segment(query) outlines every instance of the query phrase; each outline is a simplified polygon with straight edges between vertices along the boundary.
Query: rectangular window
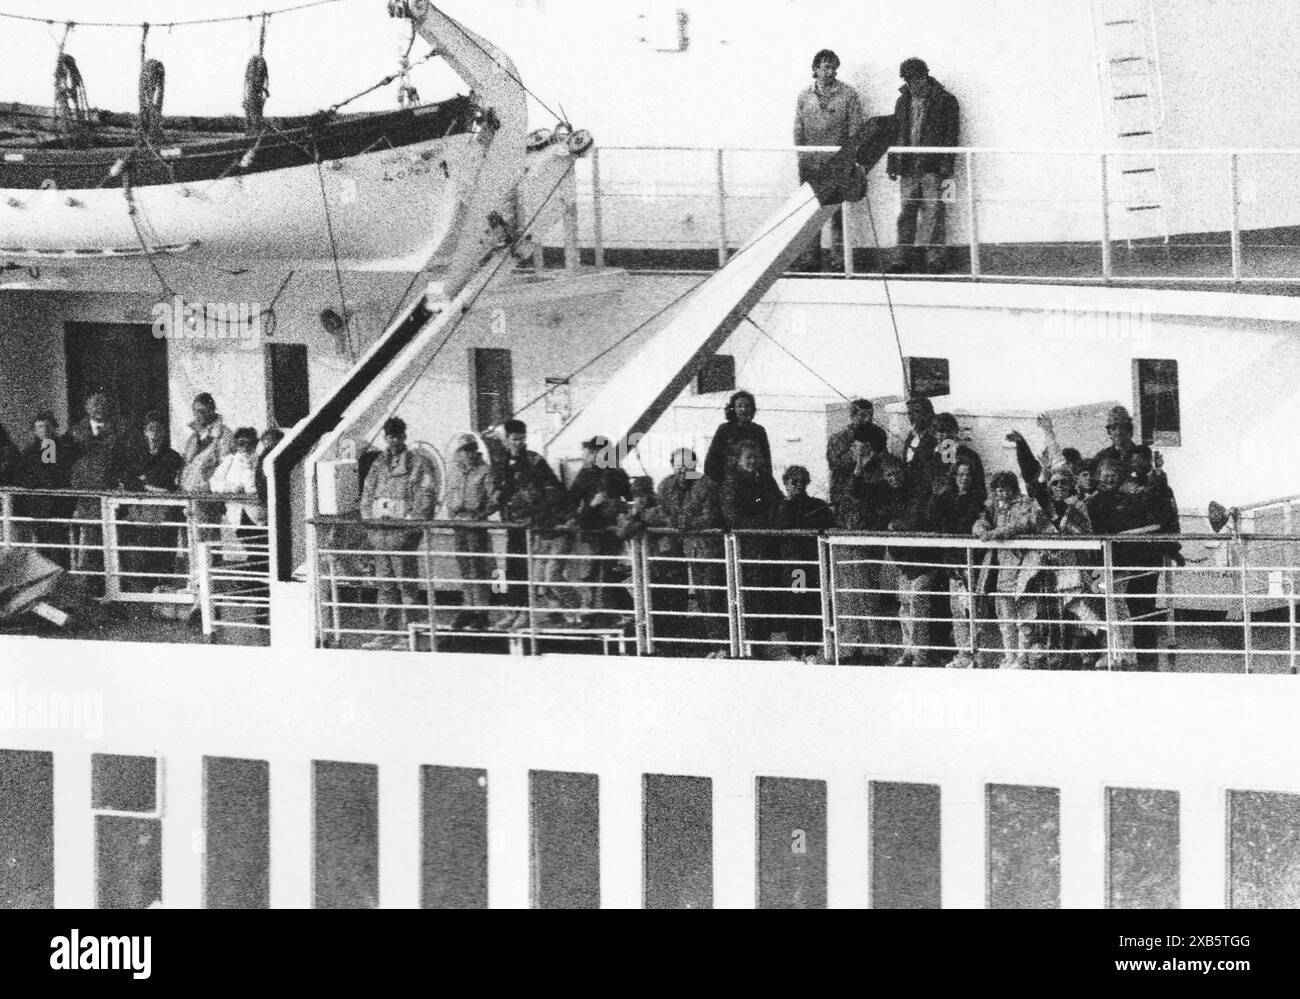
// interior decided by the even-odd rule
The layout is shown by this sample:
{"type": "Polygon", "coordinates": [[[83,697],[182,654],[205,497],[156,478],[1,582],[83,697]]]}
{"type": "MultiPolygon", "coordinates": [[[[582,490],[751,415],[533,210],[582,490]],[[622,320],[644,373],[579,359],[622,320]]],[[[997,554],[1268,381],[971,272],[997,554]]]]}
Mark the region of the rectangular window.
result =
{"type": "Polygon", "coordinates": [[[0,909],[53,908],[53,754],[45,752],[0,750],[0,909]]]}
{"type": "Polygon", "coordinates": [[[1300,867],[1300,795],[1292,794],[1234,790],[1228,792],[1229,845],[1229,908],[1300,908],[1300,881],[1294,874],[1300,867]]]}
{"type": "Polygon", "coordinates": [[[706,359],[696,378],[696,394],[704,394],[734,391],[736,386],[736,368],[734,355],[714,354],[706,359]]]}
{"type": "Polygon", "coordinates": [[[530,771],[531,865],[532,904],[534,908],[598,908],[600,900],[599,871],[599,778],[593,774],[540,771],[530,771]]]}
{"type": "Polygon", "coordinates": [[[873,908],[939,908],[941,903],[940,888],[940,788],[936,785],[872,781],[870,785],[870,864],[871,904],[873,908]]]}
{"type": "Polygon", "coordinates": [[[273,425],[283,428],[291,427],[310,414],[308,351],[306,344],[286,343],[267,344],[267,360],[268,409],[273,425]]]}
{"type": "Polygon", "coordinates": [[[266,761],[206,756],[203,761],[205,846],[204,867],[205,906],[216,909],[269,908],[269,765],[266,761]]]}
{"type": "Polygon", "coordinates": [[[931,398],[950,395],[950,385],[949,362],[947,358],[907,357],[904,361],[906,380],[910,395],[931,398]]]}
{"type": "Polygon", "coordinates": [[[1142,443],[1159,447],[1178,446],[1181,442],[1178,369],[1176,360],[1151,359],[1134,359],[1133,371],[1139,438],[1142,443]]]}
{"type": "Polygon", "coordinates": [[[689,909],[712,908],[712,783],[710,778],[646,774],[643,778],[644,904],[647,909],[689,909]]]}
{"type": "Polygon", "coordinates": [[[1107,788],[1107,906],[1111,908],[1172,909],[1179,907],[1179,794],[1173,791],[1120,788],[1107,788]]]}
{"type": "Polygon", "coordinates": [[[825,908],[827,903],[827,835],[826,782],[818,780],[760,777],[757,781],[758,859],[758,908],[825,908]]]}
{"type": "Polygon", "coordinates": [[[378,908],[378,767],[374,765],[341,762],[313,761],[314,833],[314,908],[378,908]]]}
{"type": "Polygon", "coordinates": [[[422,907],[433,909],[481,909],[487,907],[487,773],[481,769],[423,766],[421,770],[422,849],[422,907]]]}
{"type": "Polygon", "coordinates": [[[988,907],[994,909],[1033,909],[1056,908],[1060,907],[1060,839],[1059,792],[1057,788],[988,784],[986,796],[988,907]]]}
{"type": "Polygon", "coordinates": [[[513,414],[513,371],[511,350],[504,348],[469,348],[472,417],[475,431],[483,431],[502,423],[513,414]]]}

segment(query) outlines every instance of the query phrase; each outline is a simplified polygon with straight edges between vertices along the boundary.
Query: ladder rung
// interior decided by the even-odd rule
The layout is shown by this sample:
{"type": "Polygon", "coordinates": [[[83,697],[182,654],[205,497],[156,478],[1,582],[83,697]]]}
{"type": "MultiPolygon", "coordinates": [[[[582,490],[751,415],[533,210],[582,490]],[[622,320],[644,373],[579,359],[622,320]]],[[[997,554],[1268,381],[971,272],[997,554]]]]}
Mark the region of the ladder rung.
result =
{"type": "Polygon", "coordinates": [[[1105,21],[1105,26],[1113,26],[1138,23],[1137,19],[1123,19],[1119,20],[1105,21]]]}
{"type": "Polygon", "coordinates": [[[1154,210],[1159,210],[1162,206],[1158,204],[1149,204],[1151,205],[1129,206],[1125,210],[1132,212],[1154,210]]]}
{"type": "Polygon", "coordinates": [[[1112,57],[1109,61],[1112,63],[1137,62],[1146,60],[1146,56],[1126,56],[1124,57],[1112,57]]]}
{"type": "Polygon", "coordinates": [[[1126,100],[1131,100],[1145,98],[1147,98],[1151,95],[1144,93],[1135,93],[1131,94],[1114,95],[1113,100],[1117,101],[1126,100]]]}
{"type": "Polygon", "coordinates": [[[1152,173],[1156,172],[1157,167],[1145,167],[1143,168],[1133,168],[1121,170],[1121,173],[1127,175],[1147,173],[1152,173]]]}
{"type": "Polygon", "coordinates": [[[1153,135],[1153,132],[1151,130],[1126,132],[1119,133],[1118,138],[1124,138],[1146,136],[1153,135]]]}

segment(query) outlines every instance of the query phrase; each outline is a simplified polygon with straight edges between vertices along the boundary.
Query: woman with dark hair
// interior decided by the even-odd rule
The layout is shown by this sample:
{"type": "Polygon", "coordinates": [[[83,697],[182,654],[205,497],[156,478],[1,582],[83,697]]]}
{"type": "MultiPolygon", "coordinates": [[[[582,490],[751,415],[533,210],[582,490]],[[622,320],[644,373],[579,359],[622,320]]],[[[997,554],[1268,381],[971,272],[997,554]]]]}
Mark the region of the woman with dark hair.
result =
{"type": "MultiPolygon", "coordinates": [[[[720,490],[720,506],[726,528],[731,531],[773,529],[776,525],[783,497],[765,461],[760,445],[751,439],[739,443],[731,460],[720,490]]],[[[740,568],[740,598],[747,640],[766,645],[771,629],[772,588],[781,584],[769,563],[777,547],[773,536],[749,535],[737,539],[740,568]]]]}
{"type": "MultiPolygon", "coordinates": [[[[995,600],[996,615],[1005,653],[999,668],[1009,669],[1035,668],[1041,665],[1044,640],[1043,629],[1043,593],[1045,581],[1045,560],[1043,550],[1000,548],[997,555],[998,573],[995,600]]],[[[1050,520],[1038,502],[1021,494],[1018,478],[1013,472],[1003,471],[994,475],[990,483],[992,498],[972,531],[983,540],[1002,541],[1054,531],[1050,520]]]]}
{"type": "Polygon", "coordinates": [[[770,473],[772,466],[771,450],[765,429],[754,421],[756,402],[751,392],[741,390],[733,394],[724,409],[726,420],[716,431],[706,456],[704,467],[704,474],[721,485],[727,475],[729,464],[741,443],[748,441],[758,446],[764,468],[770,473]]]}

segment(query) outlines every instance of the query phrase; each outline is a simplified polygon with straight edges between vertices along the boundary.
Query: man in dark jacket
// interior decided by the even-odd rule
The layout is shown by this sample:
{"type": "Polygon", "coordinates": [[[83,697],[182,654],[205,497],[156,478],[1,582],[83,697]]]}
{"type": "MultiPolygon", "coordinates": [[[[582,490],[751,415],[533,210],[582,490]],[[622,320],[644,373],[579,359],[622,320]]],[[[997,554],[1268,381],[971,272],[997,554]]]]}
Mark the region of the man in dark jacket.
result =
{"type": "MultiPolygon", "coordinates": [[[[570,580],[586,584],[577,590],[581,613],[606,607],[607,586],[612,578],[615,564],[622,552],[622,542],[614,533],[619,515],[630,498],[631,489],[628,475],[619,465],[617,450],[608,438],[599,435],[583,442],[584,466],[576,475],[567,492],[574,524],[580,532],[575,541],[574,554],[581,557],[570,565],[570,580]]],[[[592,623],[590,615],[582,614],[583,623],[592,623]]]]}
{"type": "MultiPolygon", "coordinates": [[[[897,223],[899,256],[891,271],[905,272],[918,266],[923,253],[927,272],[942,274],[945,268],[944,229],[944,193],[951,195],[955,155],[950,153],[891,154],[886,162],[889,178],[900,180],[901,211],[897,223]]],[[[905,60],[899,68],[904,82],[895,106],[895,146],[932,147],[957,145],[959,132],[959,108],[957,99],[930,76],[926,62],[916,57],[905,60]]]]}
{"type": "MultiPolygon", "coordinates": [[[[74,455],[70,471],[70,488],[95,493],[103,493],[120,489],[126,476],[127,452],[122,431],[111,417],[109,400],[103,392],[95,392],[85,400],[85,418],[72,428],[69,435],[74,445],[74,455]]],[[[74,571],[89,576],[88,591],[95,596],[103,596],[105,589],[101,499],[95,496],[85,496],[78,500],[74,515],[77,520],[77,547],[74,553],[74,571]]]]}
{"type": "MultiPolygon", "coordinates": [[[[69,488],[74,449],[71,439],[59,434],[58,420],[51,411],[38,412],[33,421],[33,439],[23,451],[19,462],[17,480],[19,485],[38,490],[56,490],[69,488]]],[[[33,539],[40,545],[40,554],[66,569],[70,564],[69,527],[67,520],[72,514],[77,501],[63,496],[19,496],[15,501],[15,515],[32,519],[29,528],[33,539]]]]}

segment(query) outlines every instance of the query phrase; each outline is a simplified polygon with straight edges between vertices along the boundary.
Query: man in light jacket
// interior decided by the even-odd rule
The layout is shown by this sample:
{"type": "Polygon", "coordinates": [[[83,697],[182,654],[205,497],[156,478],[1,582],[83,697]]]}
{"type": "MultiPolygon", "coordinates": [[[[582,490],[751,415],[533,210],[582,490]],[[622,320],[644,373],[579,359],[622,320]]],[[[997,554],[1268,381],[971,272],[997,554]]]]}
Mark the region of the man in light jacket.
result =
{"type": "MultiPolygon", "coordinates": [[[[486,581],[492,578],[496,563],[487,529],[478,526],[454,529],[454,549],[460,577],[464,608],[453,621],[453,629],[485,630],[488,626],[489,589],[486,581]]],[[[473,434],[465,433],[458,438],[454,459],[449,470],[445,494],[446,514],[452,520],[485,521],[495,507],[495,497],[490,467],[483,458],[478,441],[473,434]]]]}
{"type": "MultiPolygon", "coordinates": [[[[431,519],[437,504],[437,474],[431,459],[406,446],[406,423],[398,417],[391,417],[382,425],[386,450],[371,463],[362,492],[361,515],[367,521],[417,521],[431,519]]],[[[418,592],[417,559],[412,553],[420,546],[423,528],[402,527],[395,523],[393,527],[371,526],[367,533],[368,541],[376,551],[375,568],[380,633],[362,646],[367,649],[402,648],[406,646],[406,608],[415,604],[418,592]]]]}

